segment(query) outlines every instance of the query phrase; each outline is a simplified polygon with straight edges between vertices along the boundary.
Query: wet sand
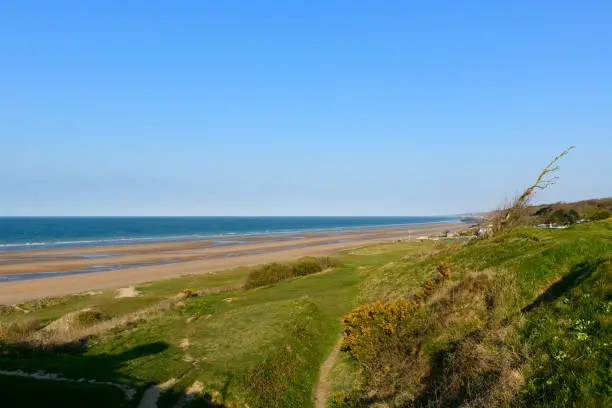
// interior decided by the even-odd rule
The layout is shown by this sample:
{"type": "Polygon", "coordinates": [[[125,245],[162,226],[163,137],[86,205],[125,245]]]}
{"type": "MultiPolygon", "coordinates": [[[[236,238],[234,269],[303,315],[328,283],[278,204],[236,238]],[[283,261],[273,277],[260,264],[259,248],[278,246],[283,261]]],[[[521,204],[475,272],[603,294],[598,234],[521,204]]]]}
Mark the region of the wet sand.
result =
{"type": "Polygon", "coordinates": [[[8,279],[12,278],[24,280],[0,281],[0,303],[7,304],[18,303],[46,296],[55,296],[130,285],[145,282],[244,266],[249,266],[276,261],[285,261],[305,256],[319,256],[372,243],[408,238],[409,233],[413,240],[419,235],[430,234],[435,235],[447,230],[455,231],[465,228],[465,224],[438,223],[398,227],[260,236],[224,239],[222,243],[210,241],[161,243],[115,246],[106,246],[0,252],[0,275],[8,279]]]}

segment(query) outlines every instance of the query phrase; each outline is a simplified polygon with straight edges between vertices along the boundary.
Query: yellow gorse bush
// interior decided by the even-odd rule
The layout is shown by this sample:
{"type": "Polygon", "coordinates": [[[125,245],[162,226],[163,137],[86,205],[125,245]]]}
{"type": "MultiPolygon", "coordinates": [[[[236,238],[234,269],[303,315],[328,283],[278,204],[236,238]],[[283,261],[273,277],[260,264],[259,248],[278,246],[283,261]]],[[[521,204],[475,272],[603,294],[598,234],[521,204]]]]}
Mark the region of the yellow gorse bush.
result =
{"type": "Polygon", "coordinates": [[[419,303],[414,300],[407,300],[397,299],[391,302],[382,302],[380,301],[359,307],[354,310],[344,318],[345,329],[342,345],[344,350],[350,350],[353,354],[358,351],[363,342],[367,339],[372,339],[387,335],[393,335],[401,322],[405,320],[419,307],[419,303]]]}
{"type": "Polygon", "coordinates": [[[451,263],[447,261],[441,261],[436,268],[438,276],[427,279],[413,298],[409,299],[403,299],[399,298],[388,302],[379,301],[360,306],[343,318],[344,327],[342,344],[342,349],[349,352],[353,357],[362,362],[376,349],[377,345],[385,342],[388,337],[395,335],[401,325],[407,321],[428,297],[432,295],[445,280],[450,277],[452,269],[451,263]]]}

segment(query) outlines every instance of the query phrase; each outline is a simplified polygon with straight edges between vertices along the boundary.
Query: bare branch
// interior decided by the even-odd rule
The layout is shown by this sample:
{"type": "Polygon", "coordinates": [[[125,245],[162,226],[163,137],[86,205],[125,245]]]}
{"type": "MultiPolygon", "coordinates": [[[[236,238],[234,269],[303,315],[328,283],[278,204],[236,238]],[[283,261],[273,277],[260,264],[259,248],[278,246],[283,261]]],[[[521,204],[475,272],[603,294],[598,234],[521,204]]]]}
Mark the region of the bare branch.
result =
{"type": "Polygon", "coordinates": [[[555,184],[559,177],[552,174],[559,170],[558,161],[576,147],[571,145],[570,147],[554,158],[542,171],[539,175],[534,184],[524,190],[522,194],[516,198],[502,209],[493,220],[493,232],[495,233],[504,230],[517,224],[527,206],[537,191],[543,190],[555,184]]]}

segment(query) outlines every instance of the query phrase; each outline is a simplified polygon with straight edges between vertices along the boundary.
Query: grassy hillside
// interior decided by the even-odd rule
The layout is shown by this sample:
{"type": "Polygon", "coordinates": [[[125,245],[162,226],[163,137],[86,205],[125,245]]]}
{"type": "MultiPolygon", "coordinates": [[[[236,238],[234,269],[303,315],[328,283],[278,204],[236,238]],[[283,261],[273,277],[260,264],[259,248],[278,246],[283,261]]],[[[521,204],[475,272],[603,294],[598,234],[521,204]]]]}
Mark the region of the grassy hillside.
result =
{"type": "Polygon", "coordinates": [[[487,240],[476,240],[466,245],[419,260],[407,259],[402,267],[394,265],[373,270],[369,281],[378,284],[378,293],[390,293],[385,302],[366,304],[355,310],[345,320],[344,357],[338,360],[334,378],[336,394],[331,402],[333,406],[468,406],[605,406],[612,401],[612,361],[610,350],[612,343],[612,223],[605,221],[574,226],[564,230],[546,231],[524,228],[487,240]],[[407,276],[415,276],[424,271],[430,276],[418,287],[404,285],[407,276]],[[440,265],[452,265],[446,280],[438,271],[440,265]],[[346,377],[360,379],[357,389],[346,377]]]}
{"type": "MultiPolygon", "coordinates": [[[[21,305],[31,313],[4,311],[4,341],[1,348],[0,370],[46,371],[71,379],[83,378],[128,385],[137,390],[137,395],[122,406],[136,406],[141,394],[149,385],[166,383],[169,379],[176,379],[161,395],[158,406],[172,407],[184,399],[185,391],[195,383],[199,393],[219,403],[247,403],[251,406],[308,406],[311,402],[311,390],[318,374],[318,364],[310,365],[312,361],[321,362],[336,341],[339,328],[339,317],[350,310],[357,292],[357,273],[353,267],[335,269],[253,290],[233,289],[245,280],[245,271],[236,271],[180,280],[155,283],[137,288],[143,294],[137,298],[114,299],[112,293],[48,300],[45,307],[21,305]],[[92,333],[84,343],[81,336],[86,329],[68,328],[74,338],[60,338],[56,343],[51,332],[47,337],[38,336],[44,329],[37,329],[36,322],[47,322],[70,310],[79,310],[84,306],[106,314],[114,313],[117,324],[103,331],[105,320],[92,326],[103,326],[92,333]],[[227,290],[188,297],[177,288],[210,289],[218,285],[227,285],[227,290]],[[34,329],[17,331],[18,338],[7,336],[27,320],[34,329]],[[129,318],[135,313],[139,316],[136,320],[129,318]],[[143,306],[149,312],[142,315],[143,306]]],[[[0,392],[4,395],[26,395],[35,399],[31,406],[44,402],[46,396],[29,393],[32,381],[5,377],[0,374],[0,392]]],[[[88,391],[92,398],[104,397],[107,391],[100,387],[88,391]]],[[[70,405],[73,400],[65,400],[63,406],[83,406],[79,403],[70,405]]],[[[199,403],[195,398],[189,406],[199,403]]]]}
{"type": "Polygon", "coordinates": [[[136,286],[137,296],[117,299],[113,291],[41,300],[0,310],[0,393],[4,406],[84,406],[105,406],[194,407],[201,406],[314,407],[319,388],[332,391],[326,406],[432,406],[606,406],[612,396],[611,322],[612,302],[612,221],[600,221],[558,230],[519,229],[491,239],[383,244],[343,252],[331,259],[306,259],[292,263],[239,269],[136,286]],[[342,345],[328,378],[319,378],[319,368],[340,340],[342,345]],[[39,371],[56,376],[50,379],[27,377],[39,371]]]}

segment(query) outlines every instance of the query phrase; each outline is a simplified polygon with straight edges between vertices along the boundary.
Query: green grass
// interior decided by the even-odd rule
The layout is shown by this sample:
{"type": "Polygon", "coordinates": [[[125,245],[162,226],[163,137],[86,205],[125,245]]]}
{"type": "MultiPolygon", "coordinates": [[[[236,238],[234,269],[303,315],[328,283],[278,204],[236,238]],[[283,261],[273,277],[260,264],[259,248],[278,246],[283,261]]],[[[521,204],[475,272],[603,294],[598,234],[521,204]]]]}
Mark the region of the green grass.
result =
{"type": "MultiPolygon", "coordinates": [[[[103,324],[108,317],[124,317],[165,302],[171,307],[90,336],[86,342],[50,347],[25,346],[0,341],[0,370],[49,371],[71,379],[85,378],[129,385],[142,393],[149,386],[174,378],[178,381],[160,396],[158,407],[174,407],[195,382],[202,384],[204,399],[196,398],[186,406],[310,407],[320,366],[339,339],[343,326],[341,318],[363,303],[412,297],[443,261],[451,265],[452,275],[393,334],[382,340],[369,369],[346,353],[341,353],[329,375],[337,407],[387,403],[398,406],[456,406],[463,402],[478,406],[570,406],[604,406],[611,400],[611,285],[612,223],[605,221],[556,230],[519,229],[495,238],[462,244],[452,241],[382,244],[342,252],[334,257],[341,266],[247,290],[243,288],[252,267],[138,285],[141,296],[115,300],[115,292],[50,299],[20,305],[31,313],[4,309],[0,322],[30,318],[33,323],[24,326],[24,333],[37,329],[36,320],[44,324],[76,310],[91,308],[82,325],[103,324]],[[181,298],[175,296],[183,290],[204,291],[200,296],[181,298]]],[[[4,406],[40,406],[41,396],[52,388],[72,395],[53,405],[75,407],[88,397],[100,406],[130,406],[115,389],[99,385],[51,382],[1,376],[0,385],[4,406]],[[25,393],[30,394],[19,404],[14,403],[25,393]]],[[[306,265],[305,272],[321,271],[306,265]]]]}
{"type": "MultiPolygon", "coordinates": [[[[236,290],[183,299],[184,305],[175,307],[160,317],[91,339],[86,348],[68,353],[47,353],[35,350],[9,350],[0,360],[0,369],[44,370],[73,378],[81,377],[130,384],[144,389],[148,384],[161,383],[172,377],[180,380],[160,398],[160,406],[173,406],[192,382],[199,381],[204,385],[205,392],[227,402],[245,401],[251,406],[270,406],[271,401],[282,402],[282,406],[310,406],[319,366],[336,342],[341,328],[339,318],[355,305],[358,289],[359,275],[354,267],[343,267],[312,275],[296,278],[253,290],[236,290]],[[179,346],[184,339],[189,339],[189,347],[185,351],[179,346]],[[259,377],[268,379],[261,384],[252,380],[259,377]]],[[[142,298],[118,299],[96,305],[94,309],[112,313],[112,308],[133,310],[135,304],[146,305],[150,297],[162,299],[161,292],[174,296],[179,288],[201,289],[204,284],[219,287],[241,283],[245,274],[230,271],[226,277],[221,274],[156,283],[139,287],[144,293],[142,298]]],[[[3,388],[0,392],[12,392],[3,388]]]]}
{"type": "Polygon", "coordinates": [[[566,291],[555,299],[551,297],[549,302],[544,302],[526,315],[526,321],[520,332],[521,339],[527,350],[527,355],[531,362],[528,383],[521,393],[517,406],[535,406],[548,407],[567,406],[577,400],[581,406],[604,406],[612,401],[612,361],[610,354],[612,347],[612,257],[606,261],[587,264],[581,274],[585,277],[576,286],[566,291]]]}
{"type": "MultiPolygon", "coordinates": [[[[249,270],[248,268],[238,268],[227,271],[206,273],[207,274],[188,276],[176,279],[164,280],[137,285],[136,289],[143,295],[133,298],[127,298],[115,299],[116,290],[108,290],[87,294],[38,299],[21,304],[20,307],[28,312],[27,316],[36,318],[43,322],[51,321],[73,311],[91,308],[108,316],[119,317],[158,303],[163,300],[178,294],[181,290],[186,289],[198,290],[202,289],[215,290],[242,285],[249,270]]],[[[9,311],[5,310],[0,316],[0,322],[24,317],[25,313],[14,308],[9,311]]]]}

